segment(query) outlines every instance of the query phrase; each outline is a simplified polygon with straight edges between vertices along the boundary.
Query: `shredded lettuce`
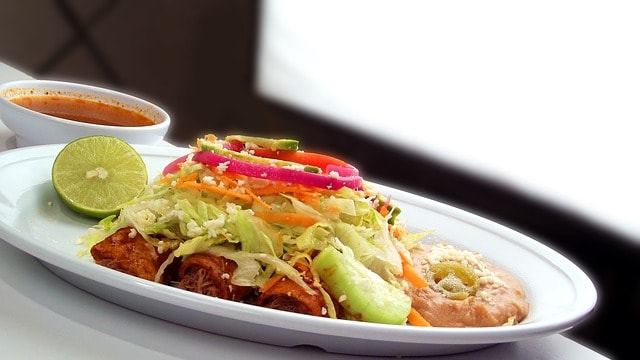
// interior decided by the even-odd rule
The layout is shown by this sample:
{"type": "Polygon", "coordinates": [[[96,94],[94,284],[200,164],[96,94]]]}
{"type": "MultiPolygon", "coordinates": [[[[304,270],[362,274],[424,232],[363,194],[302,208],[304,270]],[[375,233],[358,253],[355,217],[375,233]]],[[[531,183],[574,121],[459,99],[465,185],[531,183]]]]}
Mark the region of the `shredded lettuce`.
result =
{"type": "MultiPolygon", "coordinates": [[[[307,202],[290,193],[279,193],[260,196],[261,202],[250,202],[228,195],[179,186],[187,178],[196,178],[210,186],[228,186],[218,175],[219,169],[212,169],[188,158],[177,172],[156,178],[138,198],[124,206],[119,215],[104,218],[81,238],[87,249],[120,228],[131,225],[146,239],[158,246],[160,252],[172,250],[170,260],[198,253],[216,254],[236,262],[238,266],[231,279],[235,285],[260,287],[276,273],[289,277],[309,292],[319,291],[327,300],[331,291],[322,288],[318,274],[313,264],[313,257],[327,248],[333,248],[352,257],[393,286],[400,287],[397,279],[402,273],[402,263],[397,248],[411,248],[426,233],[412,234],[407,232],[393,233],[395,218],[400,210],[394,206],[389,207],[390,213],[383,217],[377,209],[377,205],[386,199],[371,191],[354,190],[347,187],[318,195],[316,200],[307,202]],[[265,203],[270,211],[306,215],[321,220],[310,226],[299,226],[292,224],[269,223],[255,215],[255,211],[265,211],[265,203]],[[306,264],[315,280],[313,288],[304,281],[295,267],[296,263],[306,264]]],[[[333,302],[328,301],[330,315],[335,318],[336,312],[333,302]]],[[[265,181],[254,180],[257,186],[269,186],[265,181]]],[[[203,148],[211,145],[204,141],[203,148]]],[[[238,180],[238,187],[245,181],[238,180]]]]}

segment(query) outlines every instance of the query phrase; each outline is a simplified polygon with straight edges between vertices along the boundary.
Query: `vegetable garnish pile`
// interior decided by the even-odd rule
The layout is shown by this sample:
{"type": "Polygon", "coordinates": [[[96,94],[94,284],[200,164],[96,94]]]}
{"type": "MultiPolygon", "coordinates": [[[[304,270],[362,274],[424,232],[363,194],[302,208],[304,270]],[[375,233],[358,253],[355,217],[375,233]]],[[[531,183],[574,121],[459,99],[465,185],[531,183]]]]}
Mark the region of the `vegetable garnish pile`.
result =
{"type": "Polygon", "coordinates": [[[408,287],[427,287],[425,279],[414,270],[409,252],[426,234],[410,234],[396,217],[400,211],[392,201],[363,180],[355,167],[328,155],[300,151],[296,140],[233,136],[221,139],[209,134],[199,139],[190,153],[168,164],[163,171],[136,199],[124,205],[119,214],[104,218],[81,239],[97,263],[138,277],[221,298],[271,308],[319,316],[389,324],[430,325],[412,307],[412,299],[405,293],[408,287]]]}

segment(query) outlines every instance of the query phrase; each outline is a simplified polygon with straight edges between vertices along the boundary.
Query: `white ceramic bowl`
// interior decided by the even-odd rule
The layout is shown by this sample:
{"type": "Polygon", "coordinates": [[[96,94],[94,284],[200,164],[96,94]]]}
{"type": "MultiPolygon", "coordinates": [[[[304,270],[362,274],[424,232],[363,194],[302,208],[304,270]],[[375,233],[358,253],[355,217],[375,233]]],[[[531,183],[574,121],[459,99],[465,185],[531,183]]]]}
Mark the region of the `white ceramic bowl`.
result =
{"type": "Polygon", "coordinates": [[[58,81],[42,80],[18,80],[0,84],[0,120],[15,134],[18,147],[47,144],[67,143],[78,138],[91,135],[108,135],[117,137],[133,144],[144,144],[153,145],[161,143],[169,128],[170,122],[170,117],[167,112],[158,106],[150,102],[128,94],[85,84],[58,81]],[[50,95],[77,98],[117,106],[137,112],[149,118],[154,124],[142,126],[123,126],[101,125],[71,120],[44,114],[13,103],[11,99],[28,96],[52,96],[50,95]]]}

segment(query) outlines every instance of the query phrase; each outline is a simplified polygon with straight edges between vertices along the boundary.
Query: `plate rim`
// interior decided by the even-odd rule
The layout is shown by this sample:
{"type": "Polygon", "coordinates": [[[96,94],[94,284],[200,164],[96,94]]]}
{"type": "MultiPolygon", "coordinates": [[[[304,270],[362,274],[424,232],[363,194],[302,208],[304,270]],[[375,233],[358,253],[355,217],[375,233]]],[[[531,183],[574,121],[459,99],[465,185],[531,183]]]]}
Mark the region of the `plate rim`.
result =
{"type": "MultiPolygon", "coordinates": [[[[69,256],[38,245],[0,218],[0,238],[44,262],[73,273],[135,295],[183,307],[186,300],[190,310],[216,314],[214,310],[227,312],[230,307],[236,316],[226,318],[272,326],[274,322],[286,323],[289,329],[301,331],[318,330],[315,335],[329,334],[374,341],[382,340],[408,344],[466,345],[475,344],[492,344],[517,341],[537,336],[549,335],[567,330],[584,320],[595,308],[598,296],[594,283],[577,265],[550,247],[523,234],[491,220],[447,204],[386,185],[371,183],[383,191],[390,193],[395,198],[419,207],[428,206],[429,210],[448,215],[504,237],[511,242],[516,241],[530,251],[543,256],[564,272],[576,288],[580,306],[565,314],[563,319],[525,323],[510,327],[474,328],[427,328],[354,322],[356,321],[318,318],[217,299],[141,279],[109,269],[78,259],[70,261],[69,256]]],[[[14,149],[0,153],[0,170],[8,164],[21,160],[37,157],[53,157],[65,144],[53,144],[14,149]]],[[[176,157],[189,152],[189,148],[146,145],[133,145],[143,158],[151,156],[176,157]]]]}

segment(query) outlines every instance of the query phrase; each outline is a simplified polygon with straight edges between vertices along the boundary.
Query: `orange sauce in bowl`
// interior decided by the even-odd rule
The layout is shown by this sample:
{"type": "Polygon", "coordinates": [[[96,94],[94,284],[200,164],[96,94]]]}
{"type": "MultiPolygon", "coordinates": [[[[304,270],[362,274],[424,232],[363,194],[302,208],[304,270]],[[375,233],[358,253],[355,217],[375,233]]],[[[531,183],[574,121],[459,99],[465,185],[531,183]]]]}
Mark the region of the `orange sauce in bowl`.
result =
{"type": "Polygon", "coordinates": [[[152,125],[156,124],[150,118],[138,112],[115,105],[86,99],[60,96],[42,95],[44,96],[27,96],[10,99],[10,101],[25,108],[45,114],[57,117],[75,121],[94,124],[114,126],[135,127],[152,125]]]}

